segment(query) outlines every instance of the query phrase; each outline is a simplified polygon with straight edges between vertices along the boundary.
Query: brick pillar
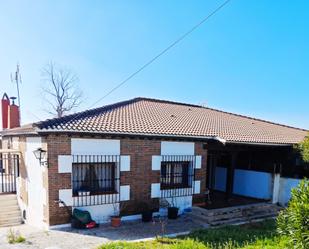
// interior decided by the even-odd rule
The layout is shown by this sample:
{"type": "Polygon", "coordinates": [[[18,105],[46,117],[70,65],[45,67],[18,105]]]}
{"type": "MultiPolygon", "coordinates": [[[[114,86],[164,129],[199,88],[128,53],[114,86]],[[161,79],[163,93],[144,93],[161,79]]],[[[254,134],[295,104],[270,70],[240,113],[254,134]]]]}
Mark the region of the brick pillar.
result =
{"type": "Polygon", "coordinates": [[[193,197],[193,203],[195,203],[204,202],[205,198],[206,185],[207,163],[207,150],[205,149],[203,149],[203,143],[199,142],[196,142],[195,145],[195,155],[199,155],[202,156],[202,162],[201,169],[196,169],[195,172],[195,181],[201,181],[200,190],[200,194],[195,194],[193,197]]]}
{"type": "Polygon", "coordinates": [[[161,142],[152,140],[140,139],[122,139],[121,142],[121,155],[130,155],[131,161],[130,171],[126,172],[121,172],[121,185],[130,185],[131,194],[130,201],[127,201],[126,204],[121,204],[123,211],[127,214],[131,214],[138,213],[137,204],[140,202],[145,202],[152,208],[157,210],[159,207],[159,199],[151,199],[151,183],[156,183],[160,182],[160,171],[152,171],[152,155],[160,155],[161,142]]]}
{"type": "Polygon", "coordinates": [[[48,196],[49,218],[49,225],[53,225],[64,224],[69,222],[70,218],[71,207],[69,207],[69,210],[64,207],[59,207],[59,203],[55,202],[59,199],[59,189],[71,189],[71,173],[58,173],[58,155],[71,155],[71,138],[66,135],[48,135],[46,139],[47,143],[48,159],[48,178],[43,180],[48,180],[48,196]]]}

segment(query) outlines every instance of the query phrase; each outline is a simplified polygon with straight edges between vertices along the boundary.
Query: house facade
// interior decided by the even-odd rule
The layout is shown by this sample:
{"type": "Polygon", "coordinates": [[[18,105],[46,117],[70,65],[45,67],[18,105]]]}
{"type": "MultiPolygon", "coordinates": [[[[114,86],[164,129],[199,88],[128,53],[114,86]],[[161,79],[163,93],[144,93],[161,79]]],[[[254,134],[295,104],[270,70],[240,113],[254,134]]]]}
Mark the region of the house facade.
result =
{"type": "Polygon", "coordinates": [[[206,191],[215,189],[225,192],[227,197],[233,193],[244,194],[243,190],[254,192],[255,186],[250,186],[248,171],[261,173],[260,183],[264,180],[262,173],[269,172],[272,176],[266,189],[270,194],[262,194],[254,197],[264,199],[273,199],[277,188],[275,174],[281,174],[287,168],[291,167],[294,161],[292,146],[305,138],[308,131],[198,106],[144,98],[138,98],[56,119],[49,120],[13,129],[8,129],[2,132],[2,144],[3,154],[14,154],[19,156],[18,174],[16,180],[16,193],[24,221],[29,224],[44,228],[69,224],[71,211],[75,208],[89,211],[95,221],[102,223],[107,222],[111,216],[120,212],[124,219],[135,219],[140,217],[140,206],[146,206],[164,216],[163,201],[180,208],[180,214],[195,204],[204,202],[206,191]],[[39,149],[44,152],[39,160],[33,152],[39,149]]]}

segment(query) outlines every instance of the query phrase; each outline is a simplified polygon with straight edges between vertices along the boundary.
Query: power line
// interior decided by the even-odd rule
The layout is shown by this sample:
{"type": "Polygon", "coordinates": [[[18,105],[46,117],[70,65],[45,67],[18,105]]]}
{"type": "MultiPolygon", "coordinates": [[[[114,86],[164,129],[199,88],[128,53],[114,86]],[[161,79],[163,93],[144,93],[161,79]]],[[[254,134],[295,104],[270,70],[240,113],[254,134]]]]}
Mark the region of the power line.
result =
{"type": "MultiPolygon", "coordinates": [[[[121,82],[104,95],[91,105],[87,108],[90,109],[119,88],[139,73],[154,62],[159,58],[166,53],[184,39],[198,28],[213,16],[231,1],[232,0],[226,0],[214,10],[195,25],[189,30],[182,35],[167,47],[147,62],[143,65],[137,70],[131,74],[121,82]]],[[[75,119],[80,116],[81,112],[80,114],[75,115],[71,120],[75,119]]]]}
{"type": "Polygon", "coordinates": [[[225,2],[218,7],[188,31],[181,36],[175,41],[146,63],[136,71],[130,75],[125,79],[113,88],[88,108],[91,108],[115,91],[136,75],[163,55],[176,45],[195,30],[221,9],[232,0],[226,0],[225,2]]]}

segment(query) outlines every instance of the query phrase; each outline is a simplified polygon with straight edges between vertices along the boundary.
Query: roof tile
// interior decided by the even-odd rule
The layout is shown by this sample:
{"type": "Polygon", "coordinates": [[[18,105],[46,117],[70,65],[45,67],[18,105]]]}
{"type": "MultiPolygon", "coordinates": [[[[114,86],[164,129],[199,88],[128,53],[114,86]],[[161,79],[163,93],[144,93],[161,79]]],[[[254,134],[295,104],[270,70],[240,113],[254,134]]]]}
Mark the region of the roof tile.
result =
{"type": "Polygon", "coordinates": [[[306,130],[287,126],[270,122],[199,106],[168,101],[144,98],[136,98],[134,99],[70,115],[60,118],[52,119],[33,124],[42,130],[52,130],[104,133],[160,135],[166,135],[186,137],[187,136],[202,137],[217,136],[230,142],[260,143],[291,144],[297,143],[304,139],[307,133],[306,130]]]}

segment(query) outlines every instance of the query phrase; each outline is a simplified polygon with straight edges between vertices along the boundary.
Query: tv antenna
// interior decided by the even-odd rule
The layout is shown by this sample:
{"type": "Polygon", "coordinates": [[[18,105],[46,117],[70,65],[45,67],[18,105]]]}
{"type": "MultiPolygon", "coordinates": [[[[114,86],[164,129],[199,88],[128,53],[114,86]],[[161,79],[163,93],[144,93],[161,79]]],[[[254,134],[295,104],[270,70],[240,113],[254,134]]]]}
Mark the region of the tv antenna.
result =
{"type": "Polygon", "coordinates": [[[11,73],[11,82],[16,84],[17,89],[18,101],[19,109],[20,107],[20,94],[19,85],[22,81],[20,71],[20,67],[18,63],[17,62],[16,70],[14,74],[11,73]]]}
{"type": "Polygon", "coordinates": [[[16,84],[18,100],[19,112],[20,113],[21,113],[21,109],[20,92],[19,85],[20,85],[22,81],[21,76],[19,63],[17,63],[16,68],[16,70],[14,74],[11,73],[11,82],[16,84]]]}

